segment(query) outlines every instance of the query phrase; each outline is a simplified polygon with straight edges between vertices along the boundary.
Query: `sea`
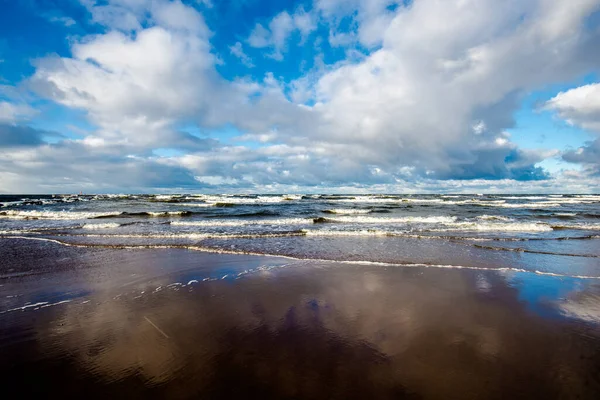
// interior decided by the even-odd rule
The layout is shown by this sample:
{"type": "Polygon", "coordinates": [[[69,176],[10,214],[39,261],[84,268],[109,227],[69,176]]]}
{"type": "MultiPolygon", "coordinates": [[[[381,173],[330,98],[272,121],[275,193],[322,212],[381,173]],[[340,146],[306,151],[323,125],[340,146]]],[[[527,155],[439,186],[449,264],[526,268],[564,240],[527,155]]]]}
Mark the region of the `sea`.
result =
{"type": "Polygon", "coordinates": [[[272,255],[304,260],[325,260],[354,263],[423,268],[449,268],[531,272],[536,274],[586,279],[600,279],[600,195],[584,194],[512,195],[465,194],[449,195],[380,195],[276,194],[262,195],[246,194],[76,195],[0,195],[0,240],[7,238],[54,242],[65,246],[122,249],[153,248],[180,248],[217,253],[272,255]]]}

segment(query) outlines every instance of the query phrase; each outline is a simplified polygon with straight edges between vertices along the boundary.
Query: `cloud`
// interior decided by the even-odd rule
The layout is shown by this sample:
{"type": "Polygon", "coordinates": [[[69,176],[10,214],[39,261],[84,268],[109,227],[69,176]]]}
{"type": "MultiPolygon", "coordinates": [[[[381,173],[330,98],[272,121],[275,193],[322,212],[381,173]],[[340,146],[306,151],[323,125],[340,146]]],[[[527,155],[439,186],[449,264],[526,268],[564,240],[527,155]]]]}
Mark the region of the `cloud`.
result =
{"type": "Polygon", "coordinates": [[[9,125],[0,123],[0,150],[6,148],[22,147],[37,146],[45,144],[44,137],[60,137],[61,135],[56,133],[39,130],[26,126],[16,125],[9,125]]]}
{"type": "MultiPolygon", "coordinates": [[[[580,127],[596,134],[600,136],[600,83],[594,83],[572,89],[565,92],[561,92],[547,102],[544,107],[547,110],[551,110],[556,112],[558,117],[564,120],[568,123],[580,127]]],[[[566,151],[563,155],[564,160],[570,162],[583,164],[587,166],[586,171],[591,175],[600,176],[600,139],[596,139],[581,147],[575,150],[566,151]]]]}
{"type": "Polygon", "coordinates": [[[13,123],[19,120],[25,119],[36,113],[35,110],[27,105],[23,104],[17,104],[10,102],[4,101],[0,101],[0,123],[13,123]]]}
{"type": "Polygon", "coordinates": [[[600,133],[600,83],[595,83],[568,90],[569,91],[559,93],[545,104],[545,109],[556,111],[559,117],[571,124],[576,125],[588,130],[600,133]]]}
{"type": "MultiPolygon", "coordinates": [[[[594,66],[583,56],[597,41],[597,33],[586,30],[586,17],[598,7],[598,1],[580,1],[570,5],[567,11],[561,1],[522,2],[512,1],[499,3],[492,1],[463,2],[453,1],[442,2],[423,0],[408,7],[398,7],[381,34],[382,47],[356,63],[341,63],[325,72],[315,84],[315,104],[311,109],[311,119],[318,121],[303,131],[308,140],[324,142],[323,146],[344,145],[355,146],[357,151],[347,151],[338,157],[354,155],[365,165],[374,165],[393,174],[401,167],[413,167],[418,175],[447,179],[540,179],[548,176],[534,165],[542,159],[516,156],[520,154],[503,134],[513,123],[512,115],[525,94],[548,83],[576,77],[594,66]],[[529,165],[514,165],[514,159],[531,161],[529,165]],[[474,132],[473,127],[484,123],[486,131],[474,132]]],[[[295,134],[285,140],[295,143],[299,141],[298,129],[294,129],[295,134]]]]}
{"type": "Polygon", "coordinates": [[[63,25],[66,27],[68,27],[72,26],[76,24],[76,22],[73,18],[69,17],[61,16],[54,16],[49,18],[49,21],[55,23],[63,25]]]}
{"type": "Polygon", "coordinates": [[[41,190],[45,192],[84,191],[119,191],[123,188],[134,191],[143,191],[148,188],[161,188],[172,187],[186,189],[203,187],[188,170],[177,166],[167,165],[154,157],[138,157],[126,154],[127,147],[117,145],[95,146],[88,141],[63,141],[57,144],[43,144],[35,133],[30,132],[26,143],[20,142],[21,149],[0,146],[0,173],[4,177],[2,190],[6,192],[32,191],[41,190]]]}
{"type": "MultiPolygon", "coordinates": [[[[11,154],[2,163],[3,172],[26,177],[24,185],[96,185],[100,188],[172,186],[212,188],[211,184],[262,191],[288,191],[281,188],[366,191],[511,191],[588,190],[599,183],[581,184],[573,170],[552,177],[538,164],[557,152],[518,148],[506,132],[514,125],[513,116],[524,96],[551,83],[578,78],[600,65],[593,55],[599,34],[587,18],[600,7],[599,0],[558,1],[422,0],[405,6],[392,1],[321,0],[308,13],[302,8],[276,14],[266,26],[256,24],[247,43],[273,57],[282,58],[294,34],[303,39],[325,32],[329,37],[348,38],[337,43],[350,55],[359,40],[363,54],[328,65],[322,62],[290,82],[256,66],[254,77],[228,81],[218,73],[219,50],[227,51],[248,65],[252,63],[240,41],[221,50],[213,47],[220,32],[211,32],[200,12],[185,2],[161,0],[113,0],[100,4],[84,1],[93,22],[103,25],[104,32],[72,39],[70,56],[48,56],[35,61],[35,73],[26,82],[37,94],[62,106],[82,111],[92,126],[80,140],[66,140],[50,146],[35,140],[11,154]],[[240,132],[236,146],[209,137],[225,127],[240,132]],[[172,156],[157,156],[159,148],[176,150],[172,156]],[[339,22],[351,16],[350,30],[339,22]]],[[[591,130],[596,122],[592,101],[575,101],[583,95],[565,92],[548,103],[562,117],[591,130]]],[[[597,144],[562,155],[565,159],[597,165],[597,144]]],[[[0,102],[0,116],[8,124],[16,124],[14,103],[0,102]]]]}
{"type": "Polygon", "coordinates": [[[249,68],[253,68],[255,66],[254,65],[251,58],[243,51],[243,46],[241,42],[236,42],[236,44],[232,46],[229,47],[230,53],[234,56],[238,58],[239,58],[243,65],[244,65],[249,68]]]}
{"type": "Polygon", "coordinates": [[[330,44],[334,47],[344,44],[348,44],[358,41],[361,45],[372,48],[381,45],[384,32],[387,27],[395,15],[395,10],[406,2],[395,0],[315,0],[315,7],[322,15],[334,28],[329,37],[330,44]],[[340,25],[344,20],[350,18],[353,22],[347,32],[340,31],[341,29],[340,25]]]}
{"type": "Polygon", "coordinates": [[[214,57],[211,53],[207,37],[208,33],[201,16],[193,9],[183,10],[180,2],[169,2],[159,6],[159,2],[153,2],[153,13],[149,14],[151,20],[161,24],[148,27],[131,36],[116,29],[103,34],[91,36],[73,44],[71,58],[48,57],[37,61],[36,71],[29,83],[39,93],[64,106],[84,110],[91,121],[99,128],[95,134],[112,140],[166,147],[165,139],[181,120],[203,112],[211,103],[210,93],[220,91],[217,87],[221,81],[214,70],[214,57]]]}
{"type": "Polygon", "coordinates": [[[250,35],[247,41],[250,46],[257,48],[272,48],[273,52],[269,56],[274,59],[279,61],[283,60],[283,55],[287,50],[287,44],[288,40],[294,32],[298,32],[301,37],[300,45],[302,45],[306,39],[317,27],[314,13],[307,13],[301,6],[291,15],[286,11],[281,12],[271,19],[267,29],[262,24],[257,23],[250,35]]]}

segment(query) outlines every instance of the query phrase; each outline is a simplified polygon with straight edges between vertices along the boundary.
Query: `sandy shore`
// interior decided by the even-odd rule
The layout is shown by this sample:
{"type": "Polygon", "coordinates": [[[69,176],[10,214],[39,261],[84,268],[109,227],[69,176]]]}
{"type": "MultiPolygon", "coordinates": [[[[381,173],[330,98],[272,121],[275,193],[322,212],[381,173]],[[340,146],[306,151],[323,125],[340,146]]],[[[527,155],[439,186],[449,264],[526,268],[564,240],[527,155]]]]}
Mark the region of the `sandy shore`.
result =
{"type": "Polygon", "coordinates": [[[7,239],[0,242],[3,259],[0,263],[0,371],[3,392],[32,396],[107,398],[167,397],[172,398],[402,398],[584,398],[597,399],[600,395],[600,282],[513,272],[423,268],[405,268],[304,261],[273,257],[210,254],[179,249],[147,250],[72,249],[56,244],[7,239]]]}

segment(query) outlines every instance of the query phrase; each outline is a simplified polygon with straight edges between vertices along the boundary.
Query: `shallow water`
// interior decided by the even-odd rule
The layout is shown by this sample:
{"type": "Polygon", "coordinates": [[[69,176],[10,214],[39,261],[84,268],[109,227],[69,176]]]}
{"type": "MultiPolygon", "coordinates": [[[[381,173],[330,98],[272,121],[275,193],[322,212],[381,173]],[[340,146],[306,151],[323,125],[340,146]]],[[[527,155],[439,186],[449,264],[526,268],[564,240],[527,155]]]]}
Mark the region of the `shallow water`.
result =
{"type": "Polygon", "coordinates": [[[475,267],[513,268],[561,274],[594,277],[600,276],[600,195],[278,195],[167,195],[23,196],[0,196],[0,238],[21,237],[53,239],[66,245],[120,247],[186,247],[210,251],[282,255],[305,259],[345,260],[402,264],[421,263],[475,267]]]}
{"type": "Polygon", "coordinates": [[[118,249],[66,247],[55,243],[7,239],[1,243],[13,252],[0,269],[20,274],[0,280],[0,374],[6,393],[19,393],[24,397],[49,395],[66,398],[147,397],[190,398],[432,398],[596,398],[600,392],[600,286],[597,280],[558,277],[522,271],[401,267],[378,264],[301,261],[274,257],[206,253],[181,249],[118,249]]]}

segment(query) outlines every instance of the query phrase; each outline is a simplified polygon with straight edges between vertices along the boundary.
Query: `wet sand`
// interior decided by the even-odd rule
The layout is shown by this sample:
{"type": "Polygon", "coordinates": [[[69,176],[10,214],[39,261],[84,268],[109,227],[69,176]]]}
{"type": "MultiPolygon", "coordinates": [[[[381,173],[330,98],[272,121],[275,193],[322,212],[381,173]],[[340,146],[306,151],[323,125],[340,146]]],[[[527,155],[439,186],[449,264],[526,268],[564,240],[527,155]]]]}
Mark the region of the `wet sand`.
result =
{"type": "Polygon", "coordinates": [[[408,268],[293,260],[275,257],[215,254],[178,249],[127,250],[69,248],[54,243],[7,239],[0,241],[0,381],[4,392],[26,397],[97,398],[269,398],[308,399],[420,398],[429,399],[558,398],[600,398],[600,280],[542,276],[529,272],[487,271],[414,267],[408,268]]]}

